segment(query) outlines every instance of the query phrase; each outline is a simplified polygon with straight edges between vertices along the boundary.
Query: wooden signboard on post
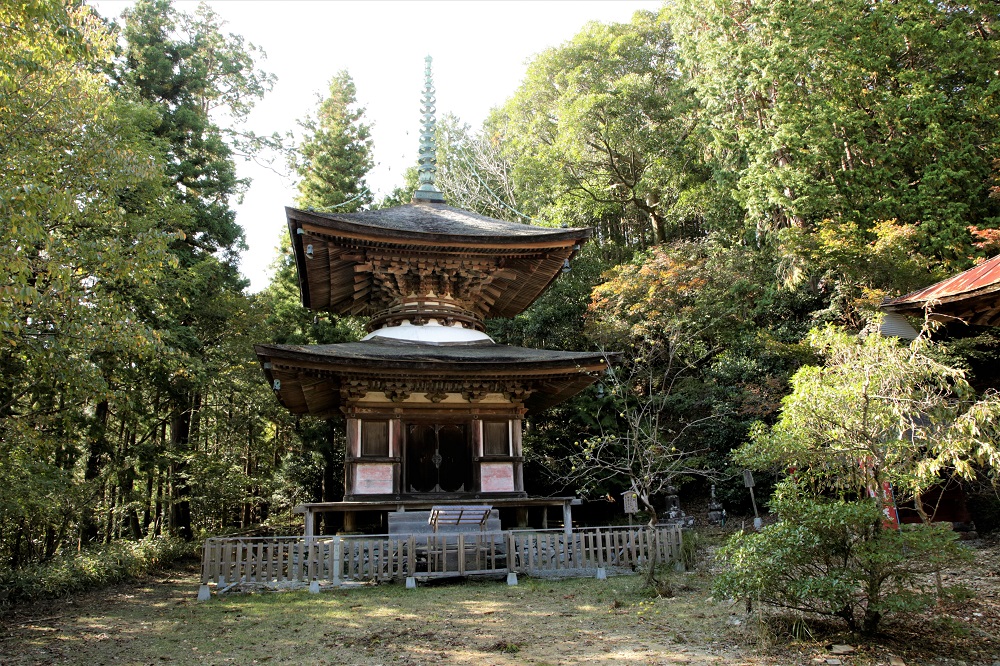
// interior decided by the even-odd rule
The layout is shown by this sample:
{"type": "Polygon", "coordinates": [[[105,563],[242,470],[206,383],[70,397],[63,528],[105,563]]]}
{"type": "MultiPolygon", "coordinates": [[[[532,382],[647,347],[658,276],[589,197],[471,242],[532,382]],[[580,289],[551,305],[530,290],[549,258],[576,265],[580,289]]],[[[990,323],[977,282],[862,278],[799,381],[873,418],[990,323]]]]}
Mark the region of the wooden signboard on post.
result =
{"type": "Polygon", "coordinates": [[[622,493],[624,512],[628,515],[630,527],[632,524],[632,515],[638,512],[638,496],[636,492],[630,490],[622,493]]]}

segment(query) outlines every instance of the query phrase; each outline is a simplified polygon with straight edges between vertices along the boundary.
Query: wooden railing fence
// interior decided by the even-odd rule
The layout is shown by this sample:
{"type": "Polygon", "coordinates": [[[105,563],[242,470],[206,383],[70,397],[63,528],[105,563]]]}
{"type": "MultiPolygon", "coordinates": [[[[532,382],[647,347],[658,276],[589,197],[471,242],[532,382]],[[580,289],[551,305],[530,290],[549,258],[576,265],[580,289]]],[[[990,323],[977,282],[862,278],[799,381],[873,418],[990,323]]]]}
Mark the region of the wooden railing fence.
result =
{"type": "Polygon", "coordinates": [[[262,586],[322,582],[336,585],[348,581],[384,581],[393,579],[519,573],[541,576],[568,576],[591,575],[599,569],[617,573],[636,570],[649,562],[655,548],[660,563],[670,563],[680,558],[681,530],[675,526],[658,526],[655,530],[645,527],[601,527],[576,529],[568,534],[563,530],[517,530],[498,532],[474,532],[454,534],[211,538],[205,542],[202,570],[202,584],[262,586]]]}

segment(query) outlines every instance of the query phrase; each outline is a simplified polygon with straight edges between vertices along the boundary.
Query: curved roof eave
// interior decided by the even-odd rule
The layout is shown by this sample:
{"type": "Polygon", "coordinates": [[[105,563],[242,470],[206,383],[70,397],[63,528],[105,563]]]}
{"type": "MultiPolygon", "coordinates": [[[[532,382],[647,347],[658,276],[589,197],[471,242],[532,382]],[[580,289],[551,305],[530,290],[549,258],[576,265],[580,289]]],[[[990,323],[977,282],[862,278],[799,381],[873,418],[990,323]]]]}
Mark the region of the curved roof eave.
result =
{"type": "Polygon", "coordinates": [[[593,232],[593,227],[573,228],[547,228],[498,220],[441,204],[418,203],[383,209],[341,214],[315,212],[286,207],[286,215],[292,234],[304,224],[360,239],[376,237],[381,242],[406,244],[447,245],[455,244],[488,248],[561,246],[588,240],[593,232]]]}
{"type": "Polygon", "coordinates": [[[434,344],[408,342],[389,339],[383,340],[372,339],[367,341],[326,345],[297,345],[259,344],[254,347],[259,359],[275,359],[341,368],[356,367],[381,367],[396,370],[425,370],[459,374],[474,371],[502,371],[516,373],[550,370],[563,372],[577,368],[605,367],[621,355],[617,353],[591,352],[571,352],[514,347],[490,342],[480,343],[434,344]]]}

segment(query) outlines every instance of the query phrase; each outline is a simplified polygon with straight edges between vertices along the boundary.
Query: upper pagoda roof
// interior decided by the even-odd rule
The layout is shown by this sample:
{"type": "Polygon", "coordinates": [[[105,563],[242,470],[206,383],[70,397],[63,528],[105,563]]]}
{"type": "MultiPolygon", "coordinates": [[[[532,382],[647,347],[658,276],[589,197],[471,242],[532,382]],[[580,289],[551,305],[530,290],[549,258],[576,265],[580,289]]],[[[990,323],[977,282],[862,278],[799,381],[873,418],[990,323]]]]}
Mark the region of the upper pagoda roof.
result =
{"type": "Polygon", "coordinates": [[[884,302],[880,308],[886,311],[922,317],[927,311],[931,318],[941,320],[960,320],[971,325],[1000,326],[1000,254],[962,273],[924,288],[884,302]]]}
{"type": "Polygon", "coordinates": [[[593,228],[549,228],[502,221],[439,203],[414,203],[391,208],[351,213],[324,213],[285,208],[298,272],[302,303],[307,308],[339,314],[376,314],[414,287],[415,281],[432,279],[437,294],[446,293],[481,318],[514,316],[526,308],[543,293],[584,241],[591,236],[593,228]]]}
{"type": "Polygon", "coordinates": [[[347,232],[372,233],[395,239],[457,243],[516,243],[525,239],[587,239],[590,235],[590,229],[566,229],[541,227],[499,220],[441,203],[412,203],[394,207],[350,213],[325,213],[285,208],[290,220],[294,213],[306,213],[308,221],[326,224],[329,228],[347,232]]]}

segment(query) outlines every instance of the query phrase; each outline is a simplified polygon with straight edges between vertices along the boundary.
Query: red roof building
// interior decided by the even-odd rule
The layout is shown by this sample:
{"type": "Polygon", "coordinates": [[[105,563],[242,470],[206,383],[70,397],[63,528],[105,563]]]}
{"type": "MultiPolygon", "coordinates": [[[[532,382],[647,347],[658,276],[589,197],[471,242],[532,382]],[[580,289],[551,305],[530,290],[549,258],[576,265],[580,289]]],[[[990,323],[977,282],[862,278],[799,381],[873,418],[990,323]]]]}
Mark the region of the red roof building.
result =
{"type": "Polygon", "coordinates": [[[1000,326],[1000,260],[998,256],[953,277],[897,298],[886,301],[881,307],[884,311],[923,318],[926,312],[933,320],[948,322],[957,320],[969,325],[982,326],[1000,326]]]}

